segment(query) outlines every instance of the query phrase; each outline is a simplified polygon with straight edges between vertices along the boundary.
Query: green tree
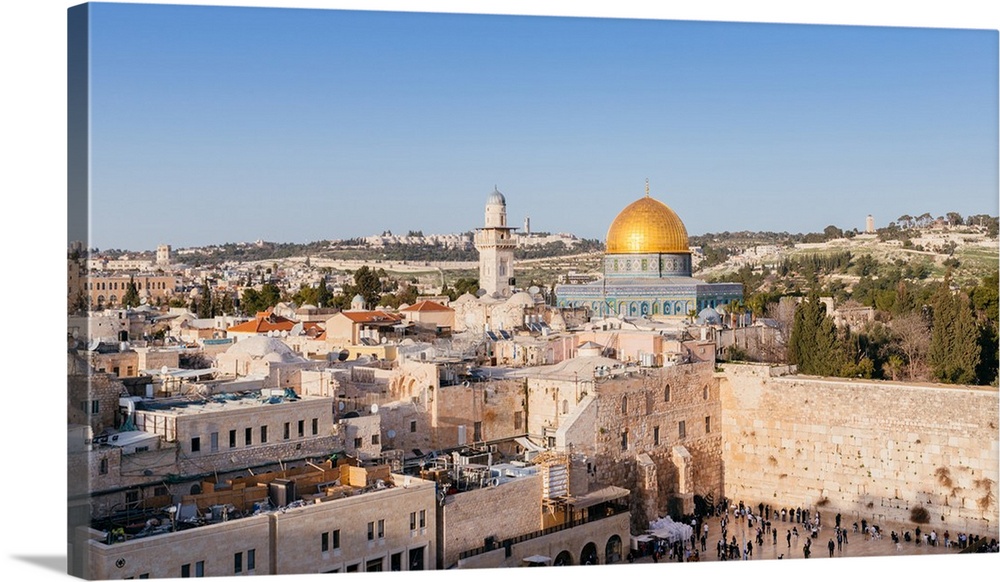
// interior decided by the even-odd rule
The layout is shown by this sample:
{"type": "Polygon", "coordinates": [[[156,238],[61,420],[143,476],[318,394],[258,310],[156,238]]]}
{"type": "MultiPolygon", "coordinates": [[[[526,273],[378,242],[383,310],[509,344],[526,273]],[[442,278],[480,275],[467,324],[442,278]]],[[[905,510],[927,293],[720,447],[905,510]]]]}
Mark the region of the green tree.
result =
{"type": "Polygon", "coordinates": [[[200,299],[196,313],[198,318],[203,319],[214,317],[214,307],[211,289],[207,279],[203,279],[203,283],[200,289],[199,295],[200,299]]]}
{"type": "Polygon", "coordinates": [[[832,319],[826,315],[825,305],[820,301],[818,293],[814,291],[796,308],[789,344],[789,358],[791,363],[797,366],[800,373],[817,375],[834,376],[840,374],[845,366],[845,359],[838,343],[836,328],[832,319]]]}
{"type": "Polygon", "coordinates": [[[379,274],[365,265],[354,272],[354,285],[350,288],[350,292],[344,294],[352,297],[356,294],[360,294],[364,300],[366,308],[371,308],[375,307],[381,296],[382,285],[379,278],[379,274]]]}
{"type": "Polygon", "coordinates": [[[954,294],[950,288],[950,271],[932,299],[933,318],[929,356],[929,360],[935,379],[944,383],[969,384],[976,382],[976,369],[980,361],[980,333],[975,321],[968,296],[963,293],[954,294]]]}
{"type": "Polygon", "coordinates": [[[141,302],[137,288],[133,278],[131,276],[125,293],[122,298],[122,303],[125,307],[129,308],[138,306],[141,302]]]}

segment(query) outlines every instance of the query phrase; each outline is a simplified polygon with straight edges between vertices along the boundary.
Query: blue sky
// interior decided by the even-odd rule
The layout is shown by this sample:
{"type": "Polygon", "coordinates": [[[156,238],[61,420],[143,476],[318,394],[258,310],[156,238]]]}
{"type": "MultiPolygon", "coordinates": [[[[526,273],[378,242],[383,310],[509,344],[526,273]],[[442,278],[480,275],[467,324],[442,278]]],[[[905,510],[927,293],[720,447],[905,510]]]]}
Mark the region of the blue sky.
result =
{"type": "Polygon", "coordinates": [[[510,221],[518,226],[529,215],[534,229],[602,239],[615,213],[642,194],[648,177],[652,195],[677,210],[691,234],[729,230],[819,231],[828,224],[859,229],[870,212],[880,226],[902,214],[997,213],[997,31],[458,14],[437,14],[97,3],[91,15],[91,245],[101,248],[153,249],[160,242],[179,247],[260,239],[295,243],[412,230],[428,233],[462,232],[481,225],[484,200],[496,184],[507,197],[510,221]]]}

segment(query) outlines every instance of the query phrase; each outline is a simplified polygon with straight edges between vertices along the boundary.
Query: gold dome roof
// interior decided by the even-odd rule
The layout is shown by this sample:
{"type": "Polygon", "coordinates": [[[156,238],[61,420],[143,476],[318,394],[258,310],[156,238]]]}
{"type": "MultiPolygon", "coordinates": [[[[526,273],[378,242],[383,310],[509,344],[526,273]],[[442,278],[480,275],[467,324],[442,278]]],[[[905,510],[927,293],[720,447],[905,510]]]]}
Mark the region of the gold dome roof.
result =
{"type": "Polygon", "coordinates": [[[612,223],[606,236],[606,254],[678,253],[689,253],[687,231],[677,214],[666,205],[646,195],[621,211],[612,223]]]}

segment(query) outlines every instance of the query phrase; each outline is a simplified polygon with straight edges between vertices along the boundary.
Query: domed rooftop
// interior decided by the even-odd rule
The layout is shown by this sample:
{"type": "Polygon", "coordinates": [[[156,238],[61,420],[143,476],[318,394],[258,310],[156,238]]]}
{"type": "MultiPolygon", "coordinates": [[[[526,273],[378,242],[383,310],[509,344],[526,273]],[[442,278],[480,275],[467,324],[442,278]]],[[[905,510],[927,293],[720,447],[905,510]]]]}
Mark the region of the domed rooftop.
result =
{"type": "Polygon", "coordinates": [[[520,291],[510,296],[507,300],[507,304],[511,305],[529,307],[533,307],[535,303],[531,295],[523,291],[520,291]]]}
{"type": "Polygon", "coordinates": [[[666,205],[652,198],[648,194],[623,209],[611,224],[606,237],[606,254],[681,253],[689,253],[688,236],[684,225],[676,213],[666,205]]]}
{"type": "Polygon", "coordinates": [[[487,200],[487,204],[493,204],[506,205],[505,198],[501,192],[495,187],[494,191],[490,194],[487,200]]]}

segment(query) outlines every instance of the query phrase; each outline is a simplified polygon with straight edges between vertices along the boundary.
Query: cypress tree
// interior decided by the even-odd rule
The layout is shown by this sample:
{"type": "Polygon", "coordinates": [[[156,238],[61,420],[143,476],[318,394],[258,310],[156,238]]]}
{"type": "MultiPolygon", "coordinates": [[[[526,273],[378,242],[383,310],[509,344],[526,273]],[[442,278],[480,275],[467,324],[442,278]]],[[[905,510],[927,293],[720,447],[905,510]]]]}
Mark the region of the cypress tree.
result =
{"type": "Polygon", "coordinates": [[[820,300],[817,292],[813,291],[796,309],[789,345],[789,358],[791,363],[796,365],[800,373],[830,376],[840,374],[844,367],[843,351],[838,341],[835,325],[832,319],[827,316],[825,306],[820,300]]]}
{"type": "Polygon", "coordinates": [[[940,382],[962,384],[969,384],[976,382],[976,369],[979,364],[981,347],[979,342],[980,334],[973,315],[969,298],[964,294],[953,294],[950,289],[950,276],[946,276],[945,280],[934,295],[932,300],[933,318],[930,349],[928,358],[935,378],[940,382]]]}

